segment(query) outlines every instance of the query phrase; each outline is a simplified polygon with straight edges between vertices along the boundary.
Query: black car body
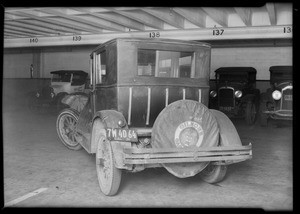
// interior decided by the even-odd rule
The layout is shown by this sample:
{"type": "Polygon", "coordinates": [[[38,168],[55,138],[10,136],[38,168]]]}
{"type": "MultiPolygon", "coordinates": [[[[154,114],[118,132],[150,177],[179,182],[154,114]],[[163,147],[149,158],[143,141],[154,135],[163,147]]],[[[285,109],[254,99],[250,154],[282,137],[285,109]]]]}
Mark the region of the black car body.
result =
{"type": "MultiPolygon", "coordinates": [[[[201,178],[206,181],[212,183],[221,181],[225,176],[227,167],[226,165],[250,159],[252,155],[252,145],[243,146],[236,130],[228,117],[220,111],[208,109],[209,91],[209,79],[211,48],[209,44],[200,42],[164,39],[126,38],[117,38],[100,45],[90,54],[90,77],[91,77],[89,98],[81,111],[77,111],[70,102],[67,103],[70,108],[65,109],[58,114],[56,126],[58,135],[62,142],[67,148],[75,150],[83,148],[90,154],[95,154],[98,179],[101,191],[106,195],[113,195],[117,193],[121,180],[121,175],[124,170],[135,172],[154,167],[164,167],[172,174],[181,178],[193,176],[199,173],[201,178]]],[[[76,103],[77,98],[74,98],[72,103],[76,103]]]]}
{"type": "Polygon", "coordinates": [[[211,88],[210,93],[210,97],[209,104],[210,108],[216,109],[224,112],[227,116],[232,117],[244,117],[248,125],[254,124],[256,117],[256,113],[258,108],[260,91],[256,87],[256,69],[252,67],[221,67],[215,71],[215,75],[216,79],[215,86],[211,88]]]}
{"type": "Polygon", "coordinates": [[[260,121],[263,126],[267,125],[267,120],[270,118],[276,120],[292,120],[293,118],[293,70],[292,66],[272,66],[269,68],[270,74],[270,83],[271,87],[267,89],[267,91],[261,94],[260,111],[260,121]]]}

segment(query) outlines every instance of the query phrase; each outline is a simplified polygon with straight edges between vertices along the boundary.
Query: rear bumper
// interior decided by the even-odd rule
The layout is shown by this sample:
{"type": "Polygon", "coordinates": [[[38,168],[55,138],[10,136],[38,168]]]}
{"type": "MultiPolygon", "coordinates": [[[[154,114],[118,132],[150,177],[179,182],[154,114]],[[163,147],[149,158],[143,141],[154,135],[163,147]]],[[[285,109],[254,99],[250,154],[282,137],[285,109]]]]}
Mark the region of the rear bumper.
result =
{"type": "Polygon", "coordinates": [[[124,148],[123,150],[124,154],[123,158],[124,164],[152,164],[175,163],[198,162],[206,162],[211,161],[216,163],[214,164],[226,165],[243,161],[247,160],[252,158],[252,146],[250,142],[248,146],[230,146],[218,147],[202,148],[200,147],[196,149],[194,148],[124,148]]]}

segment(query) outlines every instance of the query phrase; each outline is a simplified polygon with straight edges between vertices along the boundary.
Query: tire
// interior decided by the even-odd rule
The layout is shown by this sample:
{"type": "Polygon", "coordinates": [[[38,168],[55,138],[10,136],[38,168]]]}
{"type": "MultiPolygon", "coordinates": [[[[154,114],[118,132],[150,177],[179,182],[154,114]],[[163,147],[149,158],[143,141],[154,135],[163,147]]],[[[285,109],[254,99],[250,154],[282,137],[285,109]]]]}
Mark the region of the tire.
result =
{"type": "Polygon", "coordinates": [[[60,112],[57,118],[56,125],[56,127],[57,133],[62,143],[68,148],[72,150],[78,150],[82,148],[82,147],[78,141],[79,133],[76,132],[76,124],[78,120],[79,116],[79,113],[71,109],[64,109],[64,110],[60,112]]]}
{"type": "Polygon", "coordinates": [[[247,102],[246,106],[245,115],[245,119],[247,124],[249,125],[253,125],[255,121],[257,112],[256,111],[256,105],[252,102],[247,102]]]}
{"type": "Polygon", "coordinates": [[[214,165],[210,163],[203,171],[201,171],[200,175],[201,179],[208,183],[216,183],[222,181],[226,174],[227,170],[227,166],[225,165],[214,165]]]}
{"type": "Polygon", "coordinates": [[[268,125],[268,115],[262,112],[266,110],[266,104],[263,100],[261,103],[260,101],[260,107],[259,116],[259,120],[260,126],[265,127],[269,126],[268,125]]]}
{"type": "Polygon", "coordinates": [[[97,176],[100,188],[103,194],[107,196],[112,196],[116,194],[119,188],[121,181],[122,172],[121,169],[116,168],[114,161],[114,156],[112,148],[111,143],[103,134],[101,134],[98,143],[98,145],[96,153],[96,166],[97,176]]]}

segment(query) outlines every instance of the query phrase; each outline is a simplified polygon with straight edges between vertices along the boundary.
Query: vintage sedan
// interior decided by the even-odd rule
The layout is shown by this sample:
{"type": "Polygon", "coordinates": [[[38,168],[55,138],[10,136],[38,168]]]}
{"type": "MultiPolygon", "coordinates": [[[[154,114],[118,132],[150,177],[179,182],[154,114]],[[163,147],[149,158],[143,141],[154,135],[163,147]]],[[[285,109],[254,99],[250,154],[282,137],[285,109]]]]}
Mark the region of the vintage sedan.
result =
{"type": "Polygon", "coordinates": [[[267,126],[268,122],[268,119],[279,120],[293,120],[293,74],[292,76],[293,71],[292,66],[272,66],[269,68],[270,74],[270,83],[271,87],[267,89],[267,91],[261,94],[260,111],[260,124],[263,126],[267,126]]]}
{"type": "Polygon", "coordinates": [[[250,125],[254,124],[258,112],[260,91],[256,87],[256,69],[252,67],[220,67],[215,72],[215,86],[211,88],[210,94],[209,107],[215,109],[219,110],[223,112],[231,118],[245,118],[246,123],[250,125]]]}
{"type": "Polygon", "coordinates": [[[30,96],[28,105],[31,110],[43,110],[44,107],[48,108],[51,107],[55,107],[59,109],[62,106],[61,101],[66,95],[76,93],[85,93],[85,87],[88,73],[80,70],[58,70],[50,72],[51,76],[51,81],[49,86],[46,86],[40,89],[35,92],[30,96]]]}
{"type": "Polygon", "coordinates": [[[227,165],[252,158],[252,144],[243,145],[234,126],[228,117],[220,111],[208,109],[210,60],[211,54],[211,48],[209,44],[199,42],[162,39],[116,38],[99,46],[90,54],[90,96],[82,110],[78,111],[73,108],[67,108],[58,115],[56,124],[58,136],[64,145],[70,149],[77,150],[83,148],[90,154],[95,154],[97,176],[102,193],[109,196],[116,194],[119,188],[123,171],[137,172],[149,167],[163,167],[175,176],[182,178],[193,176],[199,173],[203,180],[212,183],[221,181],[226,173],[227,165]]]}

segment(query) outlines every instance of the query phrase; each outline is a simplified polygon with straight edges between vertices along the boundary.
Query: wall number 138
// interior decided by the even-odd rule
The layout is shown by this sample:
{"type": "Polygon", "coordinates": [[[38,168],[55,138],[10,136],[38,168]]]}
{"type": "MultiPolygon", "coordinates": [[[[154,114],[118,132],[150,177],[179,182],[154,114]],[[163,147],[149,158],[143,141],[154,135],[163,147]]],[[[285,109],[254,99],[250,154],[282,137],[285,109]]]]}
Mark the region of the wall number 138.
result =
{"type": "Polygon", "coordinates": [[[149,35],[150,38],[156,38],[160,37],[160,33],[158,32],[150,32],[149,35]]]}

